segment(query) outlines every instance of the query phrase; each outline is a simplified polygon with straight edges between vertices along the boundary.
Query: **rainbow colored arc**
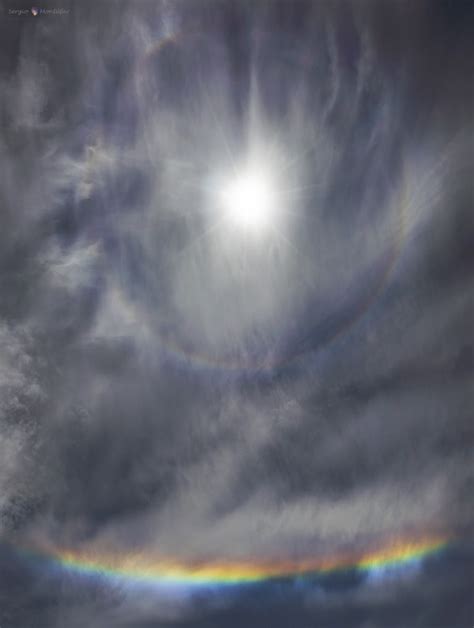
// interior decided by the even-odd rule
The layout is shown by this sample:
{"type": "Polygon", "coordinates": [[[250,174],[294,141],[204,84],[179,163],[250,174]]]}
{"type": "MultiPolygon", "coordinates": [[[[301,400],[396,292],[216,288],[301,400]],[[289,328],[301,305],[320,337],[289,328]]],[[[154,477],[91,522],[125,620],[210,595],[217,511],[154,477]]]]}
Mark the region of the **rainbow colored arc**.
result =
{"type": "Polygon", "coordinates": [[[388,542],[384,545],[370,551],[296,560],[273,560],[263,561],[253,560],[239,561],[223,560],[186,562],[170,559],[159,559],[143,554],[116,555],[68,550],[62,550],[53,555],[54,561],[72,572],[158,585],[171,586],[195,587],[234,586],[300,578],[309,578],[347,571],[373,572],[410,565],[429,556],[440,552],[450,544],[446,537],[430,537],[416,540],[399,540],[388,542]]]}

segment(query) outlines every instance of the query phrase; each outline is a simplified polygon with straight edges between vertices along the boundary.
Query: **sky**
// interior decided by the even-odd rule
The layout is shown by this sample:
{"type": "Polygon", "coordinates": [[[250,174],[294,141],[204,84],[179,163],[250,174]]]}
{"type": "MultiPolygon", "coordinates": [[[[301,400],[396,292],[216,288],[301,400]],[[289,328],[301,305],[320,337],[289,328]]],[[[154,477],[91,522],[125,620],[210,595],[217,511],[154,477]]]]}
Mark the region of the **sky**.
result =
{"type": "Polygon", "coordinates": [[[473,624],[473,323],[473,4],[463,0],[315,0],[59,1],[35,6],[4,0],[0,9],[0,628],[470,628],[473,624]]]}

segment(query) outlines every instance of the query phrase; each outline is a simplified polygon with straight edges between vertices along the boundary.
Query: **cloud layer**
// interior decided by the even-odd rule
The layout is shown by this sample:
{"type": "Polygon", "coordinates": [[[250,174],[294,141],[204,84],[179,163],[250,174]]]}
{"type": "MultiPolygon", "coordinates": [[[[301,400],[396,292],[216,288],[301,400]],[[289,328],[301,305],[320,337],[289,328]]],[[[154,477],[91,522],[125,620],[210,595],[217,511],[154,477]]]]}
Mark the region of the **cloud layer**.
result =
{"type": "Polygon", "coordinates": [[[472,348],[472,92],[469,79],[471,9],[440,3],[269,3],[198,3],[82,3],[63,16],[2,17],[1,113],[0,354],[0,558],[7,567],[0,577],[0,626],[267,626],[407,626],[459,628],[473,624],[467,574],[473,563],[466,544],[471,532],[472,348]],[[21,552],[36,547],[112,548],[115,553],[160,553],[183,559],[303,556],[366,544],[385,537],[439,531],[453,539],[453,551],[393,580],[332,580],[323,586],[202,595],[172,595],[82,579],[49,563],[33,563],[21,552]],[[215,183],[251,158],[272,169],[281,210],[272,229],[255,240],[222,222],[215,183]]]}

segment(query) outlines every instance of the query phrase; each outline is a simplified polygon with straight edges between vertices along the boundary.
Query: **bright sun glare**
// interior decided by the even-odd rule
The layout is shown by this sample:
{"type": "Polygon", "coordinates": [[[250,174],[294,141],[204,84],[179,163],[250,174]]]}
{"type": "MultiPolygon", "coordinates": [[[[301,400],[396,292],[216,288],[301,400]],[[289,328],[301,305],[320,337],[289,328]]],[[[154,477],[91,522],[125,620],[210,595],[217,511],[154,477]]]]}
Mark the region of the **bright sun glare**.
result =
{"type": "Polygon", "coordinates": [[[266,174],[258,171],[248,170],[229,179],[222,189],[221,200],[227,218],[235,225],[243,229],[258,232],[267,227],[275,208],[275,197],[274,184],[266,174]]]}

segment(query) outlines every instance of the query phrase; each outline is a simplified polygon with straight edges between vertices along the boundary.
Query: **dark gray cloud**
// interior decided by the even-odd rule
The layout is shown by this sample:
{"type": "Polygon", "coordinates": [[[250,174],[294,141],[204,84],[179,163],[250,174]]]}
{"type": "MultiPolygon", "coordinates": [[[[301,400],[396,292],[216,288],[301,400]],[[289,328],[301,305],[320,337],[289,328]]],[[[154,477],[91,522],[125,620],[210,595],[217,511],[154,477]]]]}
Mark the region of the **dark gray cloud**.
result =
{"type": "Polygon", "coordinates": [[[1,18],[0,131],[0,539],[0,628],[202,626],[275,626],[463,628],[472,625],[471,537],[473,356],[472,245],[472,7],[462,2],[352,2],[164,2],[63,3],[64,15],[16,15],[19,5],[5,2],[1,18]],[[394,578],[377,580],[356,573],[228,591],[179,595],[80,576],[24,552],[35,546],[116,547],[127,553],[161,552],[182,559],[304,556],[361,546],[387,536],[438,530],[454,540],[449,550],[394,578]],[[220,218],[218,191],[222,179],[248,159],[269,170],[280,209],[270,230],[250,235],[220,218]]]}

